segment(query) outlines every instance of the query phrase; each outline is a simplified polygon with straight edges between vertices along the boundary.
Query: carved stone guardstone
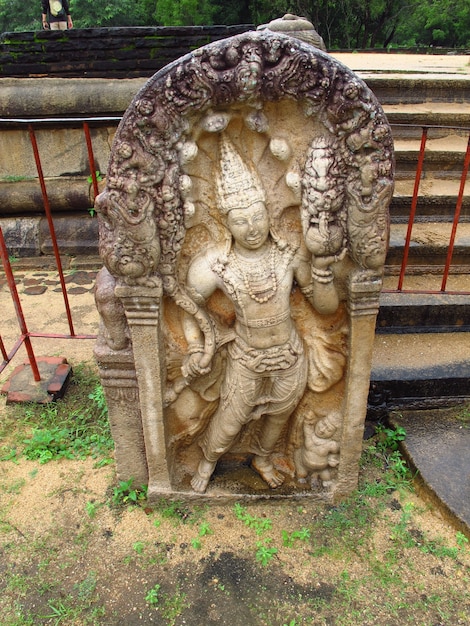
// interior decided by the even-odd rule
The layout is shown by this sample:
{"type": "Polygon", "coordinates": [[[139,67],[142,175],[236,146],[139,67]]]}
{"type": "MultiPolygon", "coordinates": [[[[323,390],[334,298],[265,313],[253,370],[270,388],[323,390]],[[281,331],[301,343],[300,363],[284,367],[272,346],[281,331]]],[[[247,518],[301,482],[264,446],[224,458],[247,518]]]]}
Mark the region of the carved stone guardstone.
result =
{"type": "Polygon", "coordinates": [[[393,143],[386,117],[370,89],[350,70],[319,49],[286,34],[265,30],[243,34],[205,46],[162,69],[142,88],[126,112],[115,136],[105,190],[95,201],[100,221],[100,248],[104,266],[97,278],[96,299],[102,323],[95,351],[108,404],[119,478],[148,484],[149,502],[165,497],[226,498],[310,497],[337,502],[357,487],[375,325],[389,233],[388,207],[393,191],[393,143]]]}

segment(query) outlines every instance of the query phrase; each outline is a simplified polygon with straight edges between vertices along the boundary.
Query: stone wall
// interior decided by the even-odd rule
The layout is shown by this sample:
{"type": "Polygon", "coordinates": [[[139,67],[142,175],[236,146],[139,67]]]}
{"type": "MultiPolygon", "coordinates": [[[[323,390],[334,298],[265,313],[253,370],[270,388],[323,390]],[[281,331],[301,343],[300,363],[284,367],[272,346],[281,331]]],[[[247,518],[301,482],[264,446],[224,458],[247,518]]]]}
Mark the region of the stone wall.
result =
{"type": "Polygon", "coordinates": [[[0,38],[0,74],[4,76],[21,77],[33,76],[82,77],[130,78],[142,76],[150,77],[159,69],[174,60],[205,44],[253,29],[253,25],[224,26],[164,27],[103,28],[77,29],[66,31],[40,31],[4,33],[0,38]]]}

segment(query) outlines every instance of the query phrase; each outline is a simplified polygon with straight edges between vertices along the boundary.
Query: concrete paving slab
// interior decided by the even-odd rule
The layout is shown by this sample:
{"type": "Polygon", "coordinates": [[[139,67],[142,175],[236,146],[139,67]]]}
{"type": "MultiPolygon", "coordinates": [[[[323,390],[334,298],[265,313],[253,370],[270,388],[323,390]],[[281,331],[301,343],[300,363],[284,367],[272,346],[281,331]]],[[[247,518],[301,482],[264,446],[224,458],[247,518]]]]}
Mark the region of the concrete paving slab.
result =
{"type": "Polygon", "coordinates": [[[408,412],[393,416],[392,422],[405,428],[407,435],[402,445],[404,453],[414,469],[420,473],[417,479],[418,488],[427,495],[440,510],[442,514],[462,532],[470,538],[470,456],[468,452],[470,448],[470,410],[448,410],[408,412]]]}

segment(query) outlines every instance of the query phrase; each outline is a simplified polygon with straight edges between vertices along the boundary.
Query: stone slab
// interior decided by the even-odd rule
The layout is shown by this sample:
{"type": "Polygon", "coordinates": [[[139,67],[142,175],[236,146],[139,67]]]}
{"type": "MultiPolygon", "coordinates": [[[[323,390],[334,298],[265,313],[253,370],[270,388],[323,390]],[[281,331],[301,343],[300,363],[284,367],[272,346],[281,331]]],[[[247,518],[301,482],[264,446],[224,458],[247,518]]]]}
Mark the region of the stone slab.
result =
{"type": "Polygon", "coordinates": [[[72,371],[72,369],[64,357],[47,357],[41,356],[36,358],[41,380],[36,383],[30,363],[26,362],[20,365],[13,371],[8,380],[1,389],[2,393],[7,395],[7,404],[30,402],[45,404],[56,400],[63,397],[69,382],[72,371]]]}
{"type": "Polygon", "coordinates": [[[412,467],[419,472],[417,484],[438,507],[442,514],[462,532],[470,537],[470,456],[468,452],[470,445],[470,412],[458,408],[435,411],[406,412],[392,418],[393,423],[404,427],[407,434],[403,446],[403,450],[412,467]]]}

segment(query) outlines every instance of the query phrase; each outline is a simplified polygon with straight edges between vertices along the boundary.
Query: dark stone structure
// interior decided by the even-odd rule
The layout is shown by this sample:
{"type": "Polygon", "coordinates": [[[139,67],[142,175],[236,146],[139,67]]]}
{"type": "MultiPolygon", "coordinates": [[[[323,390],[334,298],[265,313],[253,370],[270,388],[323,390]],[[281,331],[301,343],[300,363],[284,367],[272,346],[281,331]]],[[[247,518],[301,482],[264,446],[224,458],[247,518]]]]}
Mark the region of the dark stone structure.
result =
{"type": "Polygon", "coordinates": [[[50,75],[61,77],[87,77],[132,78],[143,76],[148,77],[172,61],[205,44],[251,30],[256,27],[249,25],[226,26],[154,27],[104,28],[76,29],[66,31],[10,32],[0,36],[0,75],[12,77],[28,77],[50,75]]]}

